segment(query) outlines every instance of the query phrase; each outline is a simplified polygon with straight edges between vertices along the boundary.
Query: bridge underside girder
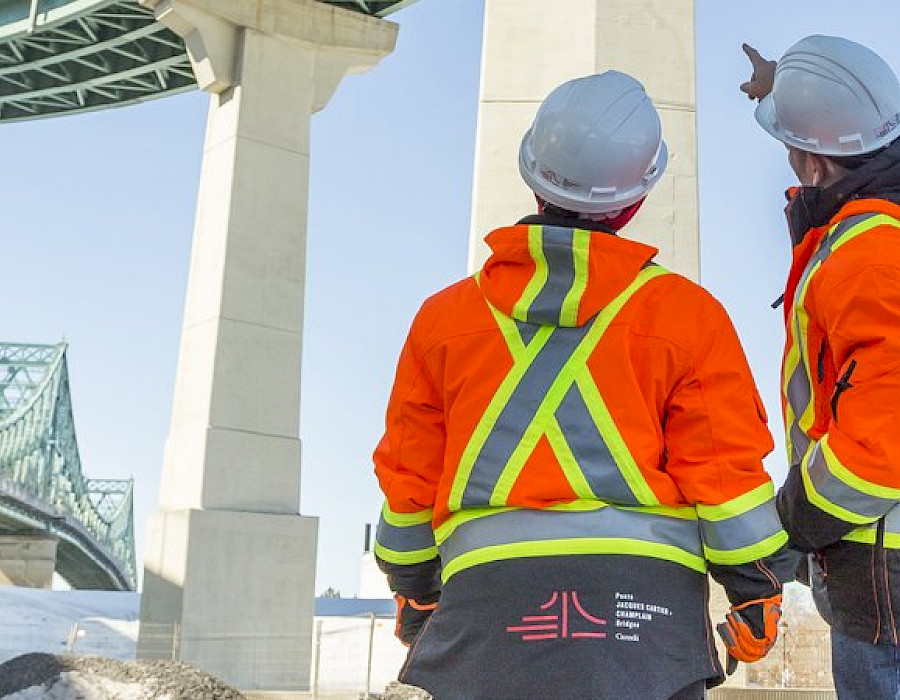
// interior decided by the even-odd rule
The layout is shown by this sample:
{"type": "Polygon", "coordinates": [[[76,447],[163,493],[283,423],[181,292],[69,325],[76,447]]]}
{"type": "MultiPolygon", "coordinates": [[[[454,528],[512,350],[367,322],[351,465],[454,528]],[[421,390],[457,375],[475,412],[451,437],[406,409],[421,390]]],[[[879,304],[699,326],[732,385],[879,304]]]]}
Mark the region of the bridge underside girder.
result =
{"type": "MultiPolygon", "coordinates": [[[[152,11],[143,7],[135,0],[0,0],[0,121],[10,122],[83,112],[136,103],[193,89],[196,82],[183,39],[156,21],[152,11]]],[[[319,0],[335,6],[371,15],[385,16],[416,0],[319,0]]]]}
{"type": "Polygon", "coordinates": [[[43,27],[36,17],[34,29],[0,42],[0,120],[12,121],[88,111],[116,105],[124,105],[195,88],[195,80],[182,40],[168,29],[156,23],[152,13],[131,1],[96,3],[92,11],[79,13],[43,27]]]}

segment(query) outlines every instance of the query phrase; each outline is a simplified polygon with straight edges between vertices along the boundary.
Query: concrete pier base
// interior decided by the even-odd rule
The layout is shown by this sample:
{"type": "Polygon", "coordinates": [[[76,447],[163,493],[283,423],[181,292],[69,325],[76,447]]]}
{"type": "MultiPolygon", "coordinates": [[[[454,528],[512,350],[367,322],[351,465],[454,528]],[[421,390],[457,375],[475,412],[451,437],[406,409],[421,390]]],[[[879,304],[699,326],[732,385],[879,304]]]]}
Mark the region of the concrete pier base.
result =
{"type": "Polygon", "coordinates": [[[162,511],[150,521],[138,653],[139,658],[178,658],[191,663],[237,687],[294,690],[308,687],[312,640],[309,625],[313,615],[317,520],[297,515],[229,512],[206,510],[162,511]]]}

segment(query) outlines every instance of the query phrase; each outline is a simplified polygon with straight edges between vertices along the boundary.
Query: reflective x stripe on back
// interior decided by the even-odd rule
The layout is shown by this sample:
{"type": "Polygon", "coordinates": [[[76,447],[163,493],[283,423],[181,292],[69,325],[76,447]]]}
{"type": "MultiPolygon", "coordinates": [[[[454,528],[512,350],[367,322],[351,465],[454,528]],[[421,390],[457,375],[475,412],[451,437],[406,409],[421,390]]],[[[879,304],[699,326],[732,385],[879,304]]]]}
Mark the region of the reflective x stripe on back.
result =
{"type": "Polygon", "coordinates": [[[862,214],[847,218],[834,226],[823,240],[816,253],[809,262],[797,286],[790,321],[791,342],[785,360],[782,383],[782,389],[786,397],[786,444],[790,465],[798,465],[810,449],[811,443],[808,433],[815,419],[812,384],[814,358],[810,354],[811,349],[807,347],[809,317],[804,305],[811,280],[828,257],[837,249],[859,235],[877,226],[886,225],[900,227],[900,221],[883,214],[862,214]]]}
{"type": "Polygon", "coordinates": [[[610,324],[629,299],[650,280],[668,273],[662,267],[650,266],[641,271],[632,283],[584,327],[564,328],[542,325],[529,340],[524,339],[515,321],[490,307],[513,358],[513,366],[499,387],[476,427],[463,453],[452,485],[448,505],[452,512],[464,507],[504,506],[525,464],[542,438],[546,438],[577,497],[647,505],[658,505],[658,500],[646,482],[617,429],[587,367],[587,362],[610,324]]]}

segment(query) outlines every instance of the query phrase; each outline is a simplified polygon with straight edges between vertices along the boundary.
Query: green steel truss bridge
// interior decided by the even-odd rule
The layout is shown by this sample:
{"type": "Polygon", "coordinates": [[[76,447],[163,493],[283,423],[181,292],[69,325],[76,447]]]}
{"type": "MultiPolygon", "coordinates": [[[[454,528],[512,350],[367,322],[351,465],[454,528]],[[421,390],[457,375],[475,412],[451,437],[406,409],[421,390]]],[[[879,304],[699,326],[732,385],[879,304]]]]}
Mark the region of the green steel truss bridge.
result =
{"type": "Polygon", "coordinates": [[[67,344],[35,345],[0,343],[0,534],[49,534],[58,540],[56,569],[74,588],[134,590],[136,581],[133,516],[132,511],[133,480],[93,480],[83,474],[74,423],[66,358],[67,344]]]}
{"type": "MultiPolygon", "coordinates": [[[[0,123],[89,111],[140,102],[193,89],[196,84],[183,39],[156,22],[151,11],[140,6],[136,0],[0,0],[0,123]]],[[[372,15],[384,16],[414,1],[410,0],[322,0],[329,4],[372,15]]]]}

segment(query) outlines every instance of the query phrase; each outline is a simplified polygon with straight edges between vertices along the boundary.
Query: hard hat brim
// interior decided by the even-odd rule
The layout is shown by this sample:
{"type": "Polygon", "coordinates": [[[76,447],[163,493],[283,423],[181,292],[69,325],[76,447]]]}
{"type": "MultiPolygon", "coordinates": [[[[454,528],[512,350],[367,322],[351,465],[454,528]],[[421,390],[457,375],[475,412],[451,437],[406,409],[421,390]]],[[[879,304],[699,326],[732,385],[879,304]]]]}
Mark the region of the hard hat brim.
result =
{"type": "Polygon", "coordinates": [[[783,128],[779,126],[773,95],[769,94],[759,102],[754,115],[758,124],[770,135],[787,146],[815,154],[829,156],[843,156],[862,155],[876,150],[891,143],[898,134],[891,133],[874,141],[865,149],[846,149],[830,148],[813,139],[804,139],[788,132],[783,128]]]}

